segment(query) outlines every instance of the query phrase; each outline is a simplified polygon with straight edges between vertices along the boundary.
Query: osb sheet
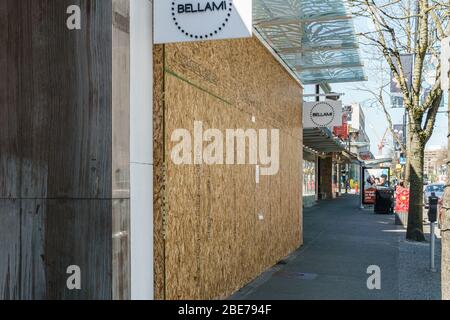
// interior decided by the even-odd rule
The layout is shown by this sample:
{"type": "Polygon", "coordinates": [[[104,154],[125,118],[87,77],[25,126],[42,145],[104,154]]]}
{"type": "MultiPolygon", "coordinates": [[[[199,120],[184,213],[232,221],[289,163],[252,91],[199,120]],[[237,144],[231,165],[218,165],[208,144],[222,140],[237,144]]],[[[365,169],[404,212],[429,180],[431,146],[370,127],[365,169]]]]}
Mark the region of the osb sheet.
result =
{"type": "Polygon", "coordinates": [[[163,220],[164,212],[165,171],[164,158],[164,67],[164,45],[155,45],[153,51],[154,78],[153,95],[153,137],[154,159],[154,176],[153,180],[154,190],[154,245],[154,276],[155,298],[160,300],[165,298],[164,284],[165,278],[164,273],[165,259],[164,252],[165,252],[163,220]]]}
{"type": "MultiPolygon", "coordinates": [[[[301,125],[301,88],[256,39],[237,40],[169,45],[165,45],[165,68],[163,106],[164,120],[155,131],[164,133],[164,148],[167,178],[165,188],[166,204],[165,211],[166,219],[164,249],[164,266],[156,276],[164,282],[164,299],[212,299],[226,297],[256,277],[302,244],[301,223],[302,148],[301,125]],[[255,165],[176,165],[169,159],[173,144],[170,140],[173,130],[181,128],[188,129],[193,136],[194,121],[202,121],[205,129],[213,128],[223,131],[235,128],[280,129],[280,169],[278,174],[273,176],[262,176],[260,183],[255,183],[255,165]],[[265,220],[258,219],[261,212],[265,220]]],[[[155,154],[155,158],[163,158],[161,154],[155,154]]]]}

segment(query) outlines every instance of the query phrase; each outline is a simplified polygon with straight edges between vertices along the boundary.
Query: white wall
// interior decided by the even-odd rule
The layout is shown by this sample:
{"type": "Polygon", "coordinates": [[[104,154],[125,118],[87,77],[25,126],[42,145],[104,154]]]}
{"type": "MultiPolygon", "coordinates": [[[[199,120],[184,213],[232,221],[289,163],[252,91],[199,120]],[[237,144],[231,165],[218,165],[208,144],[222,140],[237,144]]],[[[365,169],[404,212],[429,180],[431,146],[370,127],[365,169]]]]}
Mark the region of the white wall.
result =
{"type": "Polygon", "coordinates": [[[153,126],[153,74],[152,57],[153,43],[152,0],[130,0],[130,24],[131,52],[130,71],[131,91],[130,112],[131,148],[130,152],[131,170],[131,258],[131,300],[154,300],[153,269],[153,126]]]}

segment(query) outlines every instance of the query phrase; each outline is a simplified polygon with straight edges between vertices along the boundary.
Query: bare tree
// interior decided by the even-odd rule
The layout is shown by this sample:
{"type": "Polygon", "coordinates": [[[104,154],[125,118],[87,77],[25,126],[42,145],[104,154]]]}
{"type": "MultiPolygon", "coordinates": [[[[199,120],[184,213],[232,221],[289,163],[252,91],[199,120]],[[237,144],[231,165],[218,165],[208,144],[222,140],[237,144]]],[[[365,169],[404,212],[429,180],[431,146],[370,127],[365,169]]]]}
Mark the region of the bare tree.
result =
{"type": "Polygon", "coordinates": [[[424,241],[423,226],[423,190],[424,168],[424,153],[425,147],[432,134],[443,93],[440,87],[440,63],[436,67],[436,80],[434,86],[424,95],[423,81],[423,73],[427,57],[432,56],[439,58],[439,40],[445,35],[444,31],[448,21],[449,5],[435,0],[378,0],[348,0],[357,15],[369,19],[373,25],[373,31],[361,33],[366,45],[372,46],[381,53],[389,69],[400,86],[401,92],[408,117],[408,128],[409,134],[406,148],[409,160],[410,205],[408,219],[407,239],[417,241],[424,241]],[[401,56],[409,52],[414,56],[411,84],[405,76],[406,72],[401,56]]]}
{"type": "Polygon", "coordinates": [[[388,129],[395,141],[400,147],[401,150],[406,156],[408,151],[406,143],[402,139],[402,138],[394,129],[394,124],[391,115],[389,111],[389,104],[386,100],[386,96],[388,93],[386,88],[391,84],[388,82],[383,84],[383,80],[381,79],[380,86],[377,88],[370,88],[370,86],[366,85],[359,86],[355,88],[355,90],[368,93],[371,95],[371,98],[365,101],[366,105],[373,108],[380,108],[383,112],[385,116],[388,125],[388,129]]]}

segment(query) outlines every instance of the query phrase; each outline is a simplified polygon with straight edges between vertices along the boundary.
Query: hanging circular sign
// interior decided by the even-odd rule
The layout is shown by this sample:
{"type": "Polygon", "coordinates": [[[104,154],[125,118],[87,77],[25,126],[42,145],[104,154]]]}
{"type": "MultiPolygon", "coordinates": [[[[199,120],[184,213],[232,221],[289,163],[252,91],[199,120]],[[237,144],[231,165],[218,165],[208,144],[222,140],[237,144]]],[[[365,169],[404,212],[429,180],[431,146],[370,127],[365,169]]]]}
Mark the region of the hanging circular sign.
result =
{"type": "Polygon", "coordinates": [[[311,109],[310,116],[312,122],[319,127],[327,127],[331,125],[334,121],[335,117],[335,113],[334,109],[329,103],[325,102],[319,102],[311,109]]]}
{"type": "Polygon", "coordinates": [[[214,0],[198,0],[194,1],[180,0],[172,0],[171,4],[172,18],[173,22],[180,33],[191,39],[204,40],[213,38],[226,28],[233,12],[233,0],[227,0],[222,1],[214,0]]]}

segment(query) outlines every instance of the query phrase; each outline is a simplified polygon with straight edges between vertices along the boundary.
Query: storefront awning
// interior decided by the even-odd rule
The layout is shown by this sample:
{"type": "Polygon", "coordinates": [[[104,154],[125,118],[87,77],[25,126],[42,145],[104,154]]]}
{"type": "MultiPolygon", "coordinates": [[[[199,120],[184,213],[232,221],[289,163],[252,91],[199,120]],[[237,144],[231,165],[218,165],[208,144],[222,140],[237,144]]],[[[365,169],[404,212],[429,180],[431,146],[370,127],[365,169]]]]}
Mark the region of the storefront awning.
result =
{"type": "Polygon", "coordinates": [[[337,83],[344,82],[363,81],[367,80],[360,57],[352,18],[343,0],[253,0],[254,29],[280,57],[303,84],[337,83]]]}
{"type": "Polygon", "coordinates": [[[359,160],[357,155],[348,151],[349,150],[346,150],[342,152],[342,156],[348,161],[346,162],[359,165],[361,165],[363,162],[359,160]]]}
{"type": "Polygon", "coordinates": [[[341,152],[346,150],[346,147],[342,141],[335,137],[329,129],[325,128],[313,128],[309,129],[303,129],[303,144],[309,148],[314,150],[320,153],[341,152]]]}
{"type": "Polygon", "coordinates": [[[388,163],[392,163],[393,161],[393,159],[391,158],[381,158],[383,159],[379,159],[364,161],[364,163],[365,165],[370,167],[371,166],[377,166],[382,165],[388,163]]]}

